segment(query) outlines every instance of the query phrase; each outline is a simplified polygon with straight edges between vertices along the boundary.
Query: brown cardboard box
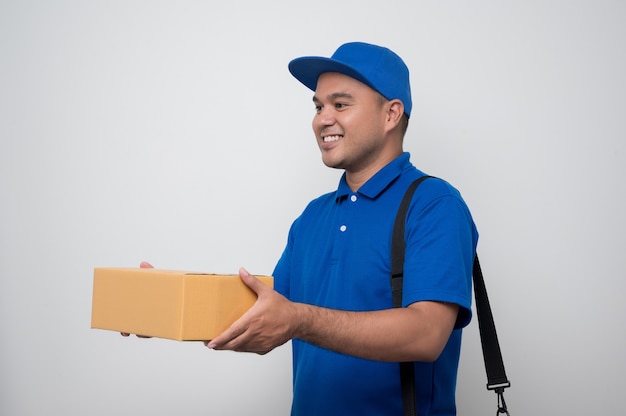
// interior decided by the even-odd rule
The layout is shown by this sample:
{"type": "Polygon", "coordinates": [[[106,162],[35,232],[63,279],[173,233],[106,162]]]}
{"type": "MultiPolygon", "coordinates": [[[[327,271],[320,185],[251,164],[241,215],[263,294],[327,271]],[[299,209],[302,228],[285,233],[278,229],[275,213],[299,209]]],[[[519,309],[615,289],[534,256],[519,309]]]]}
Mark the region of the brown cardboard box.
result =
{"type": "MultiPolygon", "coordinates": [[[[255,303],[257,295],[241,281],[238,275],[226,275],[137,268],[94,268],[91,328],[95,328],[177,340],[211,340],[227,328],[255,303]]],[[[273,288],[273,278],[269,276],[256,276],[269,286],[273,288]]]]}

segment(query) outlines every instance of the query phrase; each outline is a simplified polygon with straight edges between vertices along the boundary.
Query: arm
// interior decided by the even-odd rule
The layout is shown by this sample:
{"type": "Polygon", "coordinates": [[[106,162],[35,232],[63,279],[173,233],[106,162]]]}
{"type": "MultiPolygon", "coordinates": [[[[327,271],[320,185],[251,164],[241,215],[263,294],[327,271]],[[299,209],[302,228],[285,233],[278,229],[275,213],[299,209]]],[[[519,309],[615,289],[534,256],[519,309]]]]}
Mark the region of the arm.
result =
{"type": "Polygon", "coordinates": [[[257,293],[258,299],[254,306],[227,330],[212,341],[206,343],[210,349],[266,353],[293,338],[297,338],[334,351],[364,358],[385,361],[434,361],[444,348],[456,321],[459,306],[437,302],[418,302],[404,308],[367,312],[354,312],[335,310],[292,302],[268,287],[242,269],[240,275],[245,284],[257,293]]]}

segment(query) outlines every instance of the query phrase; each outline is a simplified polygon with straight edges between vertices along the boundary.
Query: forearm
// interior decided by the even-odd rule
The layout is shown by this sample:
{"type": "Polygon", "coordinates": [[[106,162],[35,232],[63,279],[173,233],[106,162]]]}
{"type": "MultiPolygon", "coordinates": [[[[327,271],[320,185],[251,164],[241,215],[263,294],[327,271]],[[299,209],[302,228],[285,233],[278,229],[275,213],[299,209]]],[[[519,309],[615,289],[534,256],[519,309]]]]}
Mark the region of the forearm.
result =
{"type": "Polygon", "coordinates": [[[242,269],[239,276],[258,296],[256,303],[239,319],[220,335],[206,344],[211,349],[266,353],[294,337],[334,351],[363,358],[384,361],[432,361],[437,358],[445,346],[456,321],[459,305],[437,302],[416,302],[404,308],[367,312],[354,312],[329,309],[290,301],[242,269]]]}
{"type": "Polygon", "coordinates": [[[322,347],[346,354],[381,361],[433,361],[438,357],[446,343],[452,330],[458,307],[434,302],[421,302],[410,307],[369,312],[353,312],[336,310],[304,304],[295,304],[297,311],[297,325],[294,331],[294,337],[322,347]]]}

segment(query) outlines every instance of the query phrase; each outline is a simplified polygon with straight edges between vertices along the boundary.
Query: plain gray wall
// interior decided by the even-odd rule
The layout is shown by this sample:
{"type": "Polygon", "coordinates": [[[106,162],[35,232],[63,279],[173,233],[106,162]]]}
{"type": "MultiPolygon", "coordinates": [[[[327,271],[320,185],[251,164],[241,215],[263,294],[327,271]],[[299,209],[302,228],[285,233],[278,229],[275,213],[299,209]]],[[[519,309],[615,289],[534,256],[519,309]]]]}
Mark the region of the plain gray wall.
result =
{"type": "MultiPolygon", "coordinates": [[[[621,395],[626,386],[624,278],[626,244],[625,195],[626,108],[625,3],[618,1],[431,1],[377,2],[320,0],[315,2],[90,1],[0,1],[0,415],[287,414],[290,405],[291,367],[289,343],[265,356],[209,351],[200,343],[124,338],[113,332],[90,329],[93,267],[133,267],[145,259],[162,268],[231,273],[241,265],[258,274],[270,273],[285,244],[288,227],[309,200],[335,187],[340,173],[323,167],[311,130],[312,94],[288,74],[287,61],[301,55],[330,55],[342,42],[360,40],[387,45],[404,57],[411,70],[414,110],[405,146],[420,169],[451,181],[465,196],[481,232],[479,248],[508,374],[513,384],[506,396],[512,415],[619,413],[623,407],[621,395]]],[[[487,390],[475,320],[466,330],[458,386],[459,415],[494,414],[496,396],[487,390]]]]}

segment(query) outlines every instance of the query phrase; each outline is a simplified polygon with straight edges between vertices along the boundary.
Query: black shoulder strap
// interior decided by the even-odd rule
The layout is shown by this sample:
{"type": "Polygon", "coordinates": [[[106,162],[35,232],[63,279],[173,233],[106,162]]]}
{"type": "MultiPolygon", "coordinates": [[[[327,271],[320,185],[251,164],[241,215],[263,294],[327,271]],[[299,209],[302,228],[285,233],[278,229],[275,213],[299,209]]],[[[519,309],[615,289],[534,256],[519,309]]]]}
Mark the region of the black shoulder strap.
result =
{"type": "Polygon", "coordinates": [[[505,389],[511,385],[507,377],[502,357],[494,321],[478,256],[476,256],[473,265],[473,273],[474,293],[476,304],[476,309],[480,335],[484,361],[488,382],[486,386],[488,390],[494,390],[498,397],[498,414],[503,413],[509,416],[509,414],[503,394],[505,389]]]}
{"type": "MultiPolygon", "coordinates": [[[[494,322],[478,257],[476,255],[473,266],[473,277],[477,314],[482,347],[488,381],[487,389],[494,390],[498,395],[498,414],[503,413],[509,415],[503,395],[504,389],[510,387],[510,383],[506,375],[497,336],[494,322]]],[[[402,307],[403,272],[405,253],[405,223],[408,209],[414,193],[419,184],[432,176],[422,176],[413,182],[406,191],[397,213],[392,236],[391,251],[391,281],[393,305],[396,309],[402,307]]],[[[404,416],[417,416],[414,380],[414,366],[412,362],[402,362],[400,366],[404,416]]]]}
{"type": "Polygon", "coordinates": [[[402,200],[396,215],[392,237],[391,248],[391,280],[393,303],[394,307],[402,307],[403,272],[405,255],[405,222],[408,209],[414,193],[419,184],[431,176],[422,176],[416,180],[409,186],[402,200]]]}
{"type": "MultiPolygon", "coordinates": [[[[395,220],[391,245],[391,282],[393,305],[394,308],[402,308],[403,273],[405,254],[405,222],[408,209],[410,203],[414,192],[421,182],[430,177],[424,176],[419,178],[410,185],[405,194],[398,210],[395,220]]],[[[400,372],[404,414],[406,416],[417,416],[417,411],[415,390],[414,367],[414,362],[400,362],[400,372]]]]}

